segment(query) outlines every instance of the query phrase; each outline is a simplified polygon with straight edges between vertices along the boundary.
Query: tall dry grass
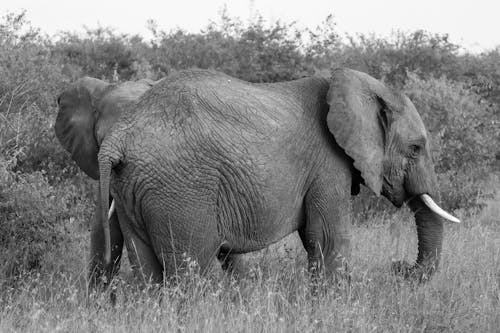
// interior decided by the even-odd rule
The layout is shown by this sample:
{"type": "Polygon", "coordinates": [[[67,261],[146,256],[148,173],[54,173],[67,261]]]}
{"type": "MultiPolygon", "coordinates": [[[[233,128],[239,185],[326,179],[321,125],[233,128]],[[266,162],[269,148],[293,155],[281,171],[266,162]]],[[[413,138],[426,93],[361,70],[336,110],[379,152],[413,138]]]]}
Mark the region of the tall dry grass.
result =
{"type": "MultiPolygon", "coordinates": [[[[498,332],[500,325],[500,223],[495,212],[499,209],[499,201],[491,200],[481,214],[466,219],[462,225],[446,225],[441,268],[428,284],[418,285],[399,279],[390,272],[391,258],[412,260],[415,256],[416,243],[414,226],[410,213],[404,210],[385,220],[379,218],[368,225],[353,226],[352,279],[350,285],[345,281],[335,285],[326,282],[319,296],[311,296],[303,251],[297,248],[297,240],[291,237],[274,246],[274,250],[252,255],[246,261],[250,269],[245,276],[235,280],[215,269],[205,276],[200,276],[192,270],[182,276],[179,283],[157,288],[140,288],[128,282],[130,272],[125,268],[113,288],[118,298],[115,307],[110,303],[108,294],[88,295],[85,286],[85,253],[71,255],[72,259],[79,258],[74,271],[61,273],[56,271],[27,275],[17,282],[15,287],[2,286],[0,318],[0,332],[136,332],[140,331],[183,332],[333,332],[345,331],[366,332],[498,332]],[[393,222],[401,225],[400,241],[396,242],[388,229],[393,222]]],[[[69,254],[61,254],[61,261],[69,254]]]]}

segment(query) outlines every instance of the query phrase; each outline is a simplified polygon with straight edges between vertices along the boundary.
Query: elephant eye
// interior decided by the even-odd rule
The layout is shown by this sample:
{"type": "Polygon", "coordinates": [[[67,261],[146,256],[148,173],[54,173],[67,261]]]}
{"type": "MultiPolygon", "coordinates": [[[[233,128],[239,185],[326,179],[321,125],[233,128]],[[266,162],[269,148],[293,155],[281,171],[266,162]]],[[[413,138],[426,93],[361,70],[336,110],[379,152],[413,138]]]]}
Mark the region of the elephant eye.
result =
{"type": "Polygon", "coordinates": [[[421,152],[422,147],[420,145],[412,144],[414,145],[410,145],[410,151],[411,155],[416,156],[421,152]]]}

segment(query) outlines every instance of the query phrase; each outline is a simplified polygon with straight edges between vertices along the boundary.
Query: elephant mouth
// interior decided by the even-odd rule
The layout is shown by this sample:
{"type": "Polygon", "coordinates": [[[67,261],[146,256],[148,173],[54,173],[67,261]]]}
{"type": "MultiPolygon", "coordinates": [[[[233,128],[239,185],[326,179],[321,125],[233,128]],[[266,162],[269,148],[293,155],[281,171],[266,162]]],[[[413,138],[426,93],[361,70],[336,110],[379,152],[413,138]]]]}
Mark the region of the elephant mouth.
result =
{"type": "Polygon", "coordinates": [[[408,200],[407,199],[407,203],[417,198],[421,200],[422,203],[433,212],[444,219],[454,223],[460,223],[461,221],[456,217],[452,215],[439,206],[432,198],[429,194],[424,193],[424,194],[415,195],[408,200]]]}
{"type": "Polygon", "coordinates": [[[405,197],[407,197],[406,193],[398,188],[399,187],[394,187],[384,176],[384,179],[382,189],[382,195],[388,199],[395,207],[400,208],[407,202],[411,200],[405,200],[405,197]]]}

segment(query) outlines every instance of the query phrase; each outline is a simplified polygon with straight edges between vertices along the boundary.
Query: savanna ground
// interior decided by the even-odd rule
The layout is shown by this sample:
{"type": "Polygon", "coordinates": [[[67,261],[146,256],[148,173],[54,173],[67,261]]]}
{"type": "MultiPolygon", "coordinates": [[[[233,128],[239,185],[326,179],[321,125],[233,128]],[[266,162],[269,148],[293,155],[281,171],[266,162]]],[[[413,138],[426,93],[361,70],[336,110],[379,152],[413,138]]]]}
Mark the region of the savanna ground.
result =
{"type": "Polygon", "coordinates": [[[372,332],[498,332],[500,325],[500,228],[491,224],[500,215],[500,206],[497,202],[491,201],[485,210],[475,216],[464,219],[463,225],[446,225],[441,268],[426,285],[417,285],[394,276],[390,270],[391,259],[411,259],[415,257],[416,242],[411,214],[407,211],[354,227],[352,270],[352,282],[342,281],[337,284],[326,283],[318,296],[311,296],[304,254],[295,235],[287,238],[270,249],[246,258],[246,278],[231,279],[216,267],[207,275],[202,277],[195,272],[195,266],[182,275],[178,284],[159,289],[140,289],[130,283],[130,270],[125,268],[113,288],[117,295],[116,306],[110,305],[109,294],[88,295],[85,286],[85,237],[79,238],[79,246],[71,252],[58,253],[52,262],[71,267],[42,274],[27,274],[14,286],[2,290],[2,308],[0,312],[0,331],[125,332],[149,331],[250,332],[337,332],[341,331],[372,332]],[[400,226],[400,238],[394,230],[393,222],[400,226]]]}
{"type": "Polygon", "coordinates": [[[0,332],[154,331],[321,332],[351,331],[370,332],[500,332],[500,111],[500,48],[470,55],[446,37],[422,31],[400,32],[387,39],[370,36],[338,36],[331,16],[314,31],[299,31],[292,26],[277,22],[268,24],[259,19],[249,23],[242,23],[222,13],[221,20],[196,35],[179,30],[169,32],[157,31],[154,22],[149,22],[155,38],[146,42],[139,36],[119,35],[107,29],[88,30],[84,35],[64,33],[56,38],[48,37],[30,25],[25,13],[9,14],[0,20],[0,332]],[[462,219],[462,225],[446,224],[440,269],[428,283],[420,286],[391,274],[391,260],[415,261],[416,239],[413,218],[407,209],[397,211],[382,199],[373,198],[366,190],[353,200],[352,281],[324,282],[317,296],[311,294],[305,255],[295,234],[268,249],[245,257],[241,276],[237,279],[225,276],[216,265],[205,277],[196,274],[196,265],[187,257],[184,263],[188,268],[179,278],[179,282],[159,288],[137,288],[125,257],[121,272],[112,289],[118,299],[114,307],[109,301],[109,293],[89,295],[86,287],[89,221],[93,218],[93,182],[80,172],[55,139],[52,127],[57,110],[54,99],[67,84],[86,74],[114,82],[146,78],[157,79],[179,69],[194,67],[216,69],[252,82],[269,82],[293,79],[307,75],[326,74],[331,66],[346,66],[364,71],[405,92],[414,102],[430,132],[440,191],[440,203],[462,219]]]}

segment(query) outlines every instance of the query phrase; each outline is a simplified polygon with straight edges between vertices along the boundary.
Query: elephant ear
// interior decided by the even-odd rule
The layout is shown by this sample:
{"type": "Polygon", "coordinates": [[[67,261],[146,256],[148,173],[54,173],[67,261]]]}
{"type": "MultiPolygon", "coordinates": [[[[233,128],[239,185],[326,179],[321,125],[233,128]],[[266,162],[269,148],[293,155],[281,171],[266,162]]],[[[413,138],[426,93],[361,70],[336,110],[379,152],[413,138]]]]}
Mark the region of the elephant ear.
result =
{"type": "Polygon", "coordinates": [[[329,109],[327,117],[327,124],[336,141],[353,160],[355,168],[360,172],[365,184],[378,196],[381,192],[383,180],[383,164],[387,138],[395,111],[401,110],[405,98],[400,94],[390,89],[381,82],[364,73],[348,69],[334,69],[332,74],[330,87],[327,98],[329,109]]]}
{"type": "Polygon", "coordinates": [[[153,86],[154,82],[147,80],[142,80],[135,82],[127,82],[115,85],[111,85],[100,80],[86,77],[78,81],[58,98],[59,110],[55,126],[56,135],[63,146],[71,155],[81,169],[93,179],[99,179],[99,173],[97,157],[100,144],[113,125],[128,106],[153,86]]]}
{"type": "Polygon", "coordinates": [[[96,117],[96,112],[95,103],[103,94],[109,84],[97,79],[86,77],[79,80],[59,96],[57,101],[59,109],[55,125],[55,132],[58,139],[62,145],[71,155],[81,169],[93,179],[98,179],[99,175],[97,159],[98,146],[94,134],[94,129],[96,117]]]}

